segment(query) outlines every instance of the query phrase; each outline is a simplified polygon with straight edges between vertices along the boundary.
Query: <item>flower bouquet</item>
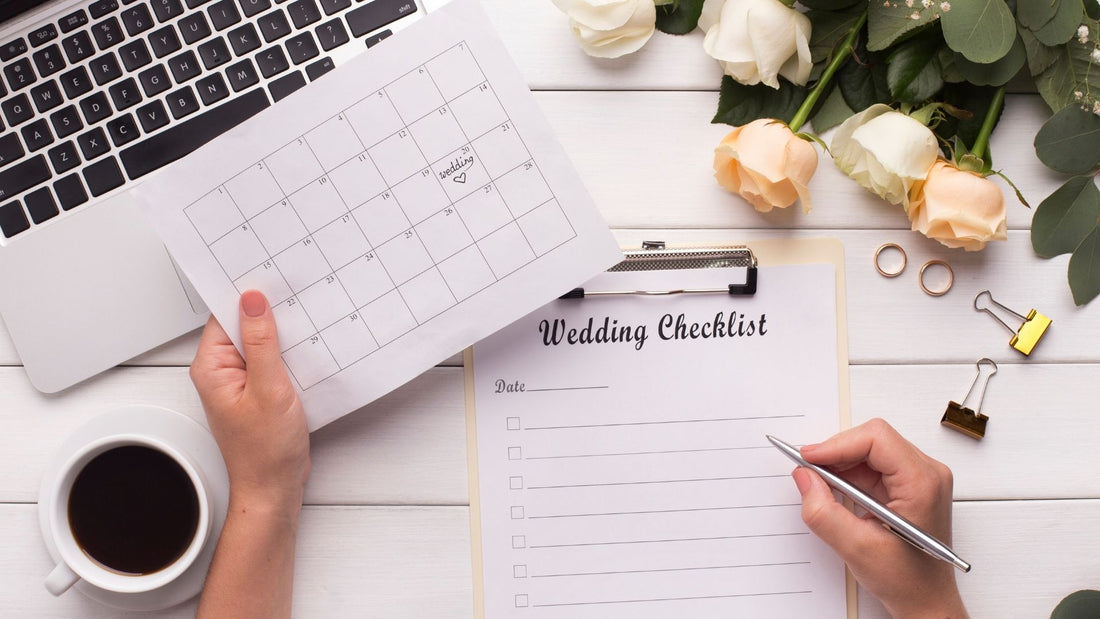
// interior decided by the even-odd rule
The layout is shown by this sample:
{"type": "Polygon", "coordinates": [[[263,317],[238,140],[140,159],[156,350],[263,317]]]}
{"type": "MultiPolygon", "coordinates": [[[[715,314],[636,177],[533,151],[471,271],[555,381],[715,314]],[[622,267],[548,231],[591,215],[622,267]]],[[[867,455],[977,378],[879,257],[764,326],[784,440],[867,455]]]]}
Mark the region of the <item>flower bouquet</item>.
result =
{"type": "Polygon", "coordinates": [[[1004,108],[1006,83],[1029,78],[1053,114],[1034,138],[1035,153],[1046,166],[1071,177],[1036,207],[1030,235],[1035,253],[1046,258],[1070,252],[1068,279],[1075,302],[1081,306],[1100,294],[1100,192],[1094,180],[1100,164],[1100,72],[1100,4],[1091,0],[738,0],[552,0],[566,14],[583,49],[592,56],[615,57],[639,50],[657,30],[671,34],[703,31],[702,49],[724,69],[715,122],[735,126],[716,148],[713,160],[717,182],[761,211],[789,207],[797,201],[808,214],[813,204],[807,187],[818,165],[817,145],[827,152],[841,171],[908,217],[912,229],[949,247],[977,251],[1006,236],[1004,195],[988,177],[998,175],[988,143],[1004,108]],[[835,128],[828,146],[816,135],[835,128]]]}

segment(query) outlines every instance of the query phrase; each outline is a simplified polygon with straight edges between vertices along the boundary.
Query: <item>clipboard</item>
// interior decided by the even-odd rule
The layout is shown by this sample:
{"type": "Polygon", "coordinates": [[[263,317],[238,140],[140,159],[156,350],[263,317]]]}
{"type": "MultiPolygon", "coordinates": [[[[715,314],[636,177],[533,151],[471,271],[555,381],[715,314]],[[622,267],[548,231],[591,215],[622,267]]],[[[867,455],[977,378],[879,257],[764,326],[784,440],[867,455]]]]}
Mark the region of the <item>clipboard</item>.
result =
{"type": "MultiPolygon", "coordinates": [[[[585,301],[584,298],[613,294],[661,295],[702,293],[740,295],[754,295],[759,286],[767,286],[767,281],[760,281],[758,266],[817,264],[827,263],[834,266],[835,281],[839,426],[841,430],[851,427],[845,261],[843,244],[837,238],[810,238],[806,239],[762,239],[743,244],[667,247],[661,242],[644,241],[642,249],[624,251],[624,260],[607,271],[740,267],[746,268],[745,279],[723,288],[704,290],[681,289],[671,290],[594,291],[575,289],[560,297],[598,304],[598,300],[585,301]]],[[[471,546],[474,617],[485,618],[480,500],[473,351],[472,346],[463,352],[471,535],[471,546]]],[[[858,618],[858,597],[856,580],[846,568],[847,615],[849,619],[858,618]]]]}

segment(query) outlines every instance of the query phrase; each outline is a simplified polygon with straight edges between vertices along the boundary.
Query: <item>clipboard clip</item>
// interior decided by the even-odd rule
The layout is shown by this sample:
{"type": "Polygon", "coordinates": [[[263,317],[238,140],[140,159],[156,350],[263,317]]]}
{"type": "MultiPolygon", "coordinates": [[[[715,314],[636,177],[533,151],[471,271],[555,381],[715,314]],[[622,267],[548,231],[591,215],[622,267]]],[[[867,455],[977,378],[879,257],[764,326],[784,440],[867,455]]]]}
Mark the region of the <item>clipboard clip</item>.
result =
{"type": "Polygon", "coordinates": [[[758,281],[758,261],[749,247],[741,245],[698,248],[668,249],[664,241],[643,241],[642,249],[625,252],[623,261],[609,269],[608,272],[685,269],[746,267],[746,277],[744,283],[732,283],[724,287],[709,288],[653,290],[587,291],[579,286],[558,298],[562,299],[580,299],[589,297],[625,295],[660,296],[684,294],[712,294],[721,293],[733,296],[751,296],[756,293],[758,281]]]}

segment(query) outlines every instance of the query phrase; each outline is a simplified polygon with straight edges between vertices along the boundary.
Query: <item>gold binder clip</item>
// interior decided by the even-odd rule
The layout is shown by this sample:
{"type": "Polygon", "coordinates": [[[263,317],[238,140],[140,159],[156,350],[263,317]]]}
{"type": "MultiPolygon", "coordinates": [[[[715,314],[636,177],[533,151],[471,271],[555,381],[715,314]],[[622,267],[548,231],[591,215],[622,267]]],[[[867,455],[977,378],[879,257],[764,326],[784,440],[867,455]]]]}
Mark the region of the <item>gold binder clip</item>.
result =
{"type": "Polygon", "coordinates": [[[981,413],[981,406],[989,380],[997,371],[997,364],[988,358],[982,358],[977,363],[978,372],[962,404],[950,400],[941,421],[941,425],[951,428],[979,440],[984,437],[989,417],[981,413]],[[992,366],[992,371],[988,374],[977,395],[977,406],[973,409],[965,406],[973,395],[979,380],[982,376],[982,363],[992,366]]]}
{"type": "Polygon", "coordinates": [[[1009,345],[1024,355],[1029,355],[1052,323],[1051,319],[1039,313],[1032,307],[1026,317],[994,300],[989,291],[985,290],[976,295],[973,305],[975,310],[986,312],[1007,328],[1011,332],[1015,333],[1009,343],[1009,345]],[[983,295],[988,297],[990,303],[1022,320],[1022,324],[1015,330],[1006,322],[987,307],[979,307],[979,300],[983,295]]]}

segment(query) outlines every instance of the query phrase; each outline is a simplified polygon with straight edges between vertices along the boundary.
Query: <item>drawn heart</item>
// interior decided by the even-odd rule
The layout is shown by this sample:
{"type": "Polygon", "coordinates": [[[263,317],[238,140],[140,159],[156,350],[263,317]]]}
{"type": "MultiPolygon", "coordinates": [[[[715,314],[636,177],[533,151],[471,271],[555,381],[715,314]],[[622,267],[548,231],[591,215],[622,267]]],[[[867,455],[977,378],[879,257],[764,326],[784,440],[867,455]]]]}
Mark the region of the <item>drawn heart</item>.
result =
{"type": "Polygon", "coordinates": [[[453,182],[464,184],[466,181],[466,176],[465,172],[463,172],[453,177],[453,182]]]}

